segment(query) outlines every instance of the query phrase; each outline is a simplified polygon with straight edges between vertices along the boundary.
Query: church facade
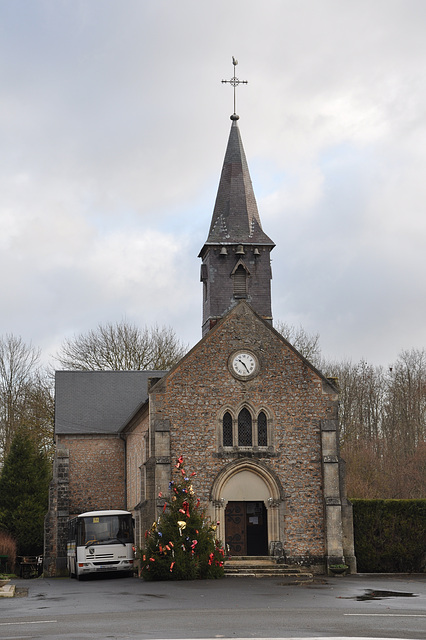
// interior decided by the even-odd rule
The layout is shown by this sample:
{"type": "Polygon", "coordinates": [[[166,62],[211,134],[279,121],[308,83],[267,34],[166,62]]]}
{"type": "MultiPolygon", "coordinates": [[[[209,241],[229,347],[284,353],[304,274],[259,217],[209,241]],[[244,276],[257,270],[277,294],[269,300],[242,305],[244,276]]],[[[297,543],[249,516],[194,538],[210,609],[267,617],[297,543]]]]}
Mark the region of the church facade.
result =
{"type": "Polygon", "coordinates": [[[202,339],[169,371],[61,371],[56,374],[55,434],[56,452],[45,538],[45,573],[58,576],[66,567],[66,521],[80,512],[98,509],[128,509],[135,517],[137,542],[142,547],[145,532],[160,514],[168,498],[175,460],[183,455],[187,472],[195,472],[193,486],[208,516],[217,524],[217,536],[234,556],[283,555],[288,564],[299,563],[323,573],[330,564],[345,563],[356,572],[353,542],[352,509],[345,492],[344,465],[339,453],[338,391],[334,381],[325,377],[272,327],[270,254],[275,243],[263,232],[237,121],[234,113],[208,238],[200,251],[203,295],[202,339]]]}

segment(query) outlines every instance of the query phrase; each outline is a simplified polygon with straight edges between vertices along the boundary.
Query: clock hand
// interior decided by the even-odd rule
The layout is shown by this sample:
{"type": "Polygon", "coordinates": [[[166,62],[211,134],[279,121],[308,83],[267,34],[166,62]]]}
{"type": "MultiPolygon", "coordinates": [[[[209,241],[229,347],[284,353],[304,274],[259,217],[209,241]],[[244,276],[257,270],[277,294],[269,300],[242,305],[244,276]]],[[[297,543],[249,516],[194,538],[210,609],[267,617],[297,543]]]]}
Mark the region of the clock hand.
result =
{"type": "Polygon", "coordinates": [[[246,365],[242,360],[238,360],[239,363],[243,365],[248,373],[249,373],[248,367],[246,365]]]}

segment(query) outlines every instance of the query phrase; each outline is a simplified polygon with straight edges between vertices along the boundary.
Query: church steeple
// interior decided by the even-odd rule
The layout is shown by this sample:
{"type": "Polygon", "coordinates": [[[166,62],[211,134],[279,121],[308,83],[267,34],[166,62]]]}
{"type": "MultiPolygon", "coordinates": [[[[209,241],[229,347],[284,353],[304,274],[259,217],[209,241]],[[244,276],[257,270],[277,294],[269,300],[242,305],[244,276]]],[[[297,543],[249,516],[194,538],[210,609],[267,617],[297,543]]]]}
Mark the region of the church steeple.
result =
{"type": "Polygon", "coordinates": [[[203,336],[207,333],[218,320],[241,299],[245,299],[258,314],[272,322],[270,282],[271,278],[270,253],[275,244],[263,231],[242,142],[237,122],[238,117],[235,113],[231,116],[232,124],[208,237],[199,255],[202,259],[201,272],[201,279],[203,283],[203,336]]]}
{"type": "Polygon", "coordinates": [[[234,115],[227,147],[209,233],[206,244],[229,243],[239,243],[260,244],[274,246],[270,238],[263,232],[249,171],[238,125],[234,115]]]}

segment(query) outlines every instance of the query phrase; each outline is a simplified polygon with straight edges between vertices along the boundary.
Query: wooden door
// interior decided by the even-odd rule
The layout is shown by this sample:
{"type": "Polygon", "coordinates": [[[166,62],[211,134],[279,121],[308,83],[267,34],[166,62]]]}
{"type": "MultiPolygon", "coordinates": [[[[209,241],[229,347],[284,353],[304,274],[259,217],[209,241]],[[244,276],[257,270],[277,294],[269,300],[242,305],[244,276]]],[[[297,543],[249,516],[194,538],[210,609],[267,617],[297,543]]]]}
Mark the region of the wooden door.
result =
{"type": "Polygon", "coordinates": [[[267,515],[264,503],[260,501],[253,502],[233,501],[229,501],[225,511],[225,541],[231,556],[267,555],[267,515]]]}
{"type": "Polygon", "coordinates": [[[230,555],[241,556],[247,555],[246,522],[245,502],[229,501],[225,511],[225,539],[230,555]]]}

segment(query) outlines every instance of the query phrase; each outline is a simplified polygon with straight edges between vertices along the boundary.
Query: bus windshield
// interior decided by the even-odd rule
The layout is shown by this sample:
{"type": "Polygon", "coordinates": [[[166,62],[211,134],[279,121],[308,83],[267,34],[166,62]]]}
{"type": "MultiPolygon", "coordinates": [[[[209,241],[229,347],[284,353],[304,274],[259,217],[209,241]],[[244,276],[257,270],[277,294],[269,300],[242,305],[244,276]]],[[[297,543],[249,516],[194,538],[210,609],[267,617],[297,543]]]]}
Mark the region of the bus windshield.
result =
{"type": "Polygon", "coordinates": [[[124,544],[133,542],[132,523],[131,515],[101,515],[87,516],[79,518],[78,527],[78,544],[88,546],[98,544],[124,544]]]}

